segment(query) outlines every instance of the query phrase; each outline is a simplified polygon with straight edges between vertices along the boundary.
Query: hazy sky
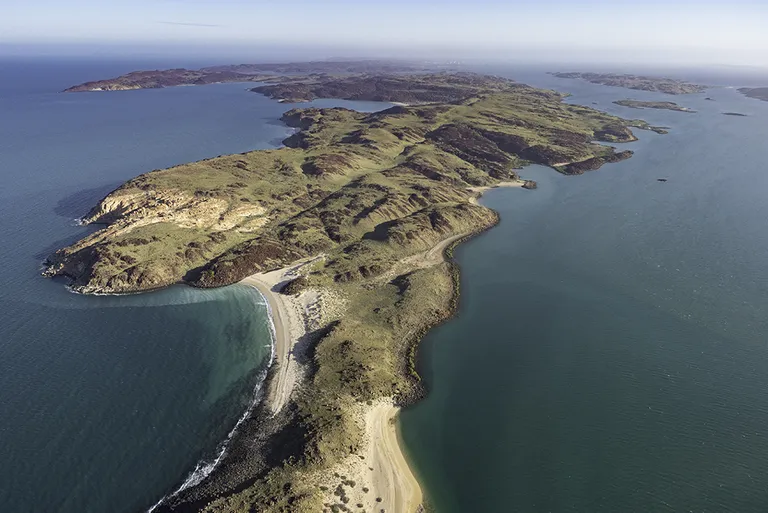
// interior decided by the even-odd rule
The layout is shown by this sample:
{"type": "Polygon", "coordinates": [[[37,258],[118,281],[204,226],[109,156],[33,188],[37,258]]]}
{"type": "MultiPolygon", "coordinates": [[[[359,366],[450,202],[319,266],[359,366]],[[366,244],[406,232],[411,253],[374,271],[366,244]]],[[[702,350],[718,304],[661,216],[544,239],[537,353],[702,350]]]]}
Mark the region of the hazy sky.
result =
{"type": "Polygon", "coordinates": [[[711,62],[768,65],[768,0],[691,1],[687,0],[545,0],[531,1],[509,0],[392,0],[382,1],[348,0],[290,0],[286,2],[247,0],[0,0],[0,43],[22,44],[149,44],[161,46],[202,45],[210,47],[253,46],[284,43],[344,48],[423,52],[427,53],[442,48],[465,56],[476,52],[499,58],[509,50],[551,53],[598,53],[635,58],[689,58],[711,62]]]}

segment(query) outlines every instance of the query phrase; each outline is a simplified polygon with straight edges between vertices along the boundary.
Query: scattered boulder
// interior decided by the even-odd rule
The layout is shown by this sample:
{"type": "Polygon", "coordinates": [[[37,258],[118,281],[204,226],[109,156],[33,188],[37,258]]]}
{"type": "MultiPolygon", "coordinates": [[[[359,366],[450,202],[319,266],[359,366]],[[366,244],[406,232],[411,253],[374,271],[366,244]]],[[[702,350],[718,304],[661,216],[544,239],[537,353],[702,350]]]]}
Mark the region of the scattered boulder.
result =
{"type": "Polygon", "coordinates": [[[280,291],[282,294],[289,295],[298,295],[306,289],[308,285],[308,279],[304,276],[300,276],[285,284],[280,291]]]}

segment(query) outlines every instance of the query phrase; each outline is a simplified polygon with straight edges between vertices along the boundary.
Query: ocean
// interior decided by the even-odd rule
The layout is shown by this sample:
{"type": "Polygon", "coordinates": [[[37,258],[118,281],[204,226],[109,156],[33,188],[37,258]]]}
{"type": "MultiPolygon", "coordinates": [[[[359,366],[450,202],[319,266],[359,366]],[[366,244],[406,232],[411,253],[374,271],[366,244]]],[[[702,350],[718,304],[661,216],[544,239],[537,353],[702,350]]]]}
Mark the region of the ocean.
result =
{"type": "MultiPolygon", "coordinates": [[[[39,276],[45,256],[94,230],[75,221],[112,189],[142,172],[219,155],[277,146],[292,131],[278,120],[290,107],[247,91],[253,84],[230,84],[126,92],[63,94],[59,92],[70,85],[141,69],[207,65],[212,63],[7,59],[0,62],[0,374],[0,510],[15,513],[46,511],[88,513],[145,511],[183,483],[201,479],[223,448],[224,441],[256,397],[271,355],[270,325],[263,298],[252,288],[237,285],[215,290],[198,290],[179,285],[145,295],[90,297],[69,293],[64,283],[39,276]]],[[[378,103],[322,100],[309,105],[375,110],[389,106],[378,103]]]]}
{"type": "Polygon", "coordinates": [[[702,94],[673,97],[554,78],[539,71],[494,70],[524,82],[573,93],[568,101],[671,128],[668,136],[636,130],[640,141],[620,146],[636,151],[632,159],[581,176],[567,177],[543,167],[526,167],[520,175],[538,181],[538,190],[500,189],[488,192],[481,202],[501,213],[501,224],[458,248],[455,257],[462,270],[461,300],[457,317],[432,331],[422,343],[419,361],[430,395],[401,414],[401,436],[434,510],[440,513],[493,512],[548,513],[711,512],[760,513],[766,511],[768,482],[768,231],[765,224],[768,215],[765,137],[768,129],[768,103],[746,98],[730,86],[768,84],[768,76],[743,78],[702,70],[697,73],[721,85],[702,94]],[[694,114],[657,110],[636,110],[611,104],[625,98],[674,101],[699,112],[694,114]],[[724,112],[741,112],[749,117],[724,116],[724,112]]]}

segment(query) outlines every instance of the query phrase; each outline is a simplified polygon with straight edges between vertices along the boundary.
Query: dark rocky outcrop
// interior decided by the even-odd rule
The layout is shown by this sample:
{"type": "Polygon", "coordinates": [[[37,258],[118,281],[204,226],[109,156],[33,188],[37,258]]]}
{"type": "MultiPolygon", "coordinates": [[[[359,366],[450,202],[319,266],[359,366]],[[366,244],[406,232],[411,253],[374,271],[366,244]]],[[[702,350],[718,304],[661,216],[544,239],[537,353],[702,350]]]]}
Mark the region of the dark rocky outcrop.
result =
{"type": "Polygon", "coordinates": [[[300,276],[295,278],[284,285],[280,291],[282,294],[291,295],[298,295],[306,289],[308,285],[308,279],[304,276],[300,276]]]}
{"type": "Polygon", "coordinates": [[[307,255],[297,248],[293,248],[287,245],[282,241],[267,236],[263,236],[237,246],[220,257],[213,260],[202,268],[191,272],[185,279],[197,286],[205,288],[218,287],[237,282],[255,272],[263,272],[283,267],[307,255]]]}
{"type": "Polygon", "coordinates": [[[588,171],[597,170],[605,164],[618,162],[630,158],[634,153],[630,150],[626,150],[621,152],[610,154],[603,156],[595,157],[578,162],[571,163],[564,166],[561,170],[564,174],[571,175],[578,175],[588,171]]]}

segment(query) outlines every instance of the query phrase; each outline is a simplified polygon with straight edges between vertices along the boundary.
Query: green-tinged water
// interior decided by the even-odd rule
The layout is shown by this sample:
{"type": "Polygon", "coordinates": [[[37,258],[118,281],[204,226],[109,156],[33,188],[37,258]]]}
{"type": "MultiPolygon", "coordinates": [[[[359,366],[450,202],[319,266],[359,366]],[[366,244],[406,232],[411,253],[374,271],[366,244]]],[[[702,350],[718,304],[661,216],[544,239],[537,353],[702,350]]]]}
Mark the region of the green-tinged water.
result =
{"type": "MultiPolygon", "coordinates": [[[[88,297],[67,292],[64,283],[41,278],[41,262],[49,253],[88,234],[95,228],[78,226],[74,219],[85,214],[101,197],[124,181],[146,171],[221,154],[273,147],[293,131],[278,120],[289,107],[245,90],[251,83],[108,93],[61,94],[57,92],[70,85],[140,69],[167,68],[179,63],[0,60],[0,369],[0,512],[125,513],[144,511],[183,484],[203,478],[223,448],[224,441],[255,398],[271,353],[270,329],[264,301],[255,289],[243,286],[204,291],[181,286],[146,294],[116,297],[88,297]]],[[[380,103],[317,101],[316,106],[342,105],[366,111],[387,106],[380,103]]]]}
{"type": "Polygon", "coordinates": [[[422,345],[419,359],[431,394],[401,415],[404,443],[437,513],[508,512],[530,513],[703,512],[761,513],[768,509],[768,235],[768,215],[765,135],[768,128],[768,103],[746,99],[732,89],[711,89],[707,94],[675,97],[676,103],[699,110],[697,114],[629,109],[610,104],[615,98],[664,99],[661,95],[616,89],[534,75],[523,80],[576,93],[568,100],[671,127],[669,136],[638,132],[642,140],[625,146],[636,151],[634,158],[583,176],[566,177],[546,168],[528,168],[522,174],[539,182],[539,190],[498,189],[487,194],[482,203],[501,212],[501,225],[457,249],[456,258],[462,269],[462,293],[458,317],[431,332],[422,345]],[[744,113],[750,117],[723,116],[728,111],[744,113]]]}

